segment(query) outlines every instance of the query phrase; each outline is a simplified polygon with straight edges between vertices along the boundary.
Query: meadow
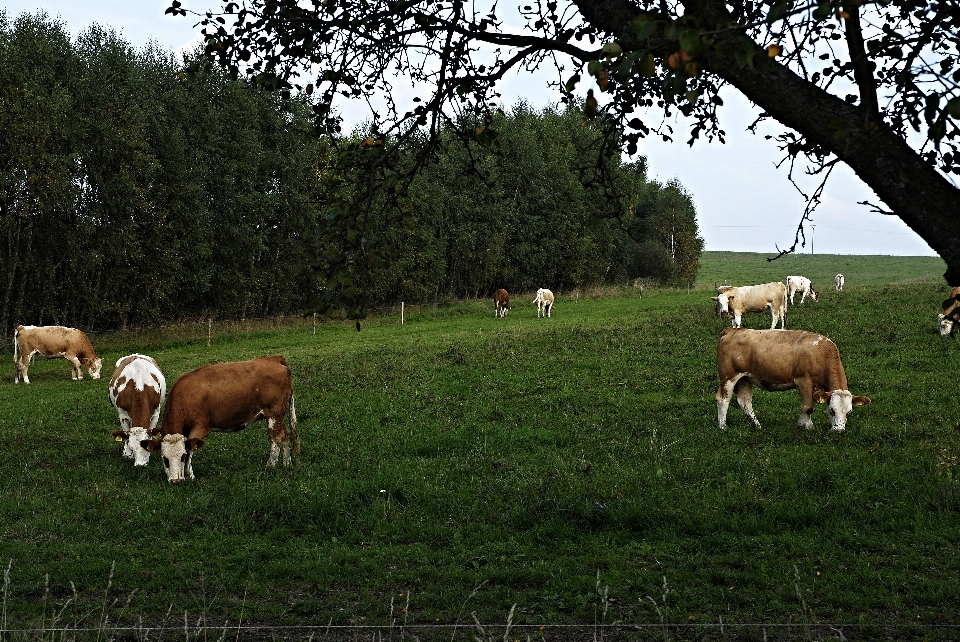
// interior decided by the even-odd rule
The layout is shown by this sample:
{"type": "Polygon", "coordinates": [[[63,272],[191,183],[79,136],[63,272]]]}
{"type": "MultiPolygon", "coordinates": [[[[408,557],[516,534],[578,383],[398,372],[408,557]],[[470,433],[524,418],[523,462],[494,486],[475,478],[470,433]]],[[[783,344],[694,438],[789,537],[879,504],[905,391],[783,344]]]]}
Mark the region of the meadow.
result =
{"type": "MultiPolygon", "coordinates": [[[[560,294],[551,319],[537,319],[531,295],[514,295],[511,314],[495,320],[491,300],[407,307],[403,326],[397,310],[386,310],[355,326],[293,318],[216,324],[208,347],[206,322],[92,336],[105,365],[102,380],[71,382],[65,360],[35,361],[30,385],[14,385],[12,364],[0,387],[0,564],[3,568],[3,639],[188,639],[203,636],[251,639],[583,639],[955,639],[960,633],[960,468],[960,416],[952,374],[960,364],[960,344],[938,336],[935,317],[946,291],[939,258],[795,256],[769,273],[764,255],[707,253],[694,291],[634,287],[560,294]],[[156,357],[168,381],[203,364],[283,353],[292,366],[303,453],[294,467],[266,468],[268,442],[263,422],[237,434],[213,434],[194,458],[195,481],[171,487],[156,456],[146,468],[133,468],[109,433],[120,425],[105,391],[114,361],[135,350],[156,357]],[[715,340],[729,322],[715,316],[709,290],[717,279],[743,283],[782,279],[789,273],[812,277],[822,299],[789,308],[787,328],[820,331],[838,343],[853,393],[870,396],[873,404],[853,411],[845,433],[830,432],[824,407],[814,410],[814,430],[798,429],[799,394],[756,392],[757,430],[732,406],[725,432],[717,429],[715,340]],[[847,277],[844,293],[831,289],[836,271],[847,277]]],[[[746,327],[769,328],[770,313],[746,315],[746,327]]]]}

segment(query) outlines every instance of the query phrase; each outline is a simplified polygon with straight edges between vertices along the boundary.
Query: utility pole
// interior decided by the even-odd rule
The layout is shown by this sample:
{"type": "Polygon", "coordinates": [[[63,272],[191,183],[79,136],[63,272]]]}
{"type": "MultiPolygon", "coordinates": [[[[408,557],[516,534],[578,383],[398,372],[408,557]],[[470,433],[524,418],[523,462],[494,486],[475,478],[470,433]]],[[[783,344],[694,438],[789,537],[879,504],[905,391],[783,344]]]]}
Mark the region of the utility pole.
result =
{"type": "Polygon", "coordinates": [[[811,228],[812,232],[811,237],[811,255],[815,254],[814,253],[815,228],[815,224],[811,224],[811,228]]]}

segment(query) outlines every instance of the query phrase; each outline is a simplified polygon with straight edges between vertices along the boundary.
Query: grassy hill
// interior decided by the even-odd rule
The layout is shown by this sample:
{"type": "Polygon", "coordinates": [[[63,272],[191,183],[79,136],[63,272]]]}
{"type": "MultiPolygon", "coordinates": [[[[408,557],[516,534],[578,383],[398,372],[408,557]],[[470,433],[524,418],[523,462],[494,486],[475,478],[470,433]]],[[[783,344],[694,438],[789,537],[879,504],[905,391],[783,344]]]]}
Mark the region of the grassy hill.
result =
{"type": "Polygon", "coordinates": [[[783,281],[789,275],[801,275],[810,278],[816,290],[833,289],[834,277],[838,272],[844,274],[846,287],[927,281],[937,281],[946,270],[946,263],[940,257],[914,257],[892,256],[805,254],[786,255],[774,261],[767,261],[776,253],[716,252],[704,252],[701,258],[701,268],[698,274],[697,283],[699,287],[714,288],[719,284],[744,285],[774,281],[783,281]]]}
{"type": "MultiPolygon", "coordinates": [[[[238,434],[214,434],[194,458],[195,482],[169,486],[156,454],[148,467],[135,469],[109,435],[119,422],[107,399],[106,380],[71,382],[66,361],[36,361],[29,385],[0,382],[0,561],[10,566],[3,599],[8,627],[57,625],[92,629],[65,639],[108,638],[103,622],[171,627],[169,635],[226,635],[238,623],[319,626],[260,635],[302,639],[324,636],[324,626],[373,626],[381,629],[334,629],[333,639],[401,636],[400,625],[419,639],[501,639],[509,619],[516,638],[641,639],[821,639],[845,630],[847,638],[948,639],[955,637],[960,589],[960,431],[955,382],[960,346],[937,335],[934,318],[945,292],[934,262],[834,257],[835,263],[795,265],[777,274],[799,272],[819,281],[845,267],[849,289],[789,310],[788,327],[821,331],[839,344],[853,393],[872,397],[872,405],[855,409],[844,434],[830,433],[823,407],[814,412],[815,430],[798,429],[799,394],[756,392],[754,404],[763,429],[752,429],[739,409],[731,408],[726,432],[717,428],[715,346],[726,321],[716,317],[706,293],[658,290],[639,296],[559,297],[553,319],[537,319],[529,298],[516,296],[510,316],[494,320],[492,301],[408,309],[404,326],[391,314],[369,320],[358,334],[352,325],[287,322],[216,326],[208,348],[205,323],[92,337],[106,364],[136,350],[156,357],[168,380],[206,363],[280,353],[292,364],[303,448],[303,459],[292,468],[267,469],[267,430],[262,422],[238,434]]],[[[710,254],[704,260],[704,273],[757,283],[769,278],[742,257],[710,254]]],[[[744,325],[768,328],[769,314],[753,314],[744,325]]]]}

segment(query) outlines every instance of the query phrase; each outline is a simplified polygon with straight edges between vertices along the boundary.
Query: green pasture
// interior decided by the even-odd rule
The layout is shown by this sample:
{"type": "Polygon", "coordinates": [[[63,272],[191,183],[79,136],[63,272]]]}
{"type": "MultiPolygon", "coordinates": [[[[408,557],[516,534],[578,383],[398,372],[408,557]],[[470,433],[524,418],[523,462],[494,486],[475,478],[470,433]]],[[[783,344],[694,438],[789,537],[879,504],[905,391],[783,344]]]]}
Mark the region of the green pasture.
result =
{"type": "MultiPolygon", "coordinates": [[[[495,320],[491,300],[407,307],[403,326],[397,309],[372,317],[358,333],[352,324],[320,323],[314,335],[310,318],[214,325],[209,347],[206,323],[92,336],[105,363],[103,380],[72,382],[65,360],[35,361],[29,385],[14,385],[12,364],[0,384],[0,561],[4,570],[3,607],[6,627],[73,626],[62,638],[111,639],[106,625],[168,626],[179,640],[201,621],[214,630],[229,624],[315,625],[314,632],[285,629],[282,638],[323,637],[325,625],[417,626],[416,639],[500,639],[508,621],[519,639],[563,639],[556,625],[584,625],[577,639],[766,639],[872,639],[951,639],[958,636],[960,584],[960,409],[956,402],[960,344],[939,338],[934,318],[947,289],[933,260],[820,256],[800,271],[817,281],[843,270],[849,286],[842,294],[824,286],[821,301],[789,308],[788,328],[820,331],[838,343],[853,393],[871,396],[873,404],[853,411],[845,434],[831,433],[823,407],[814,411],[815,430],[798,429],[799,396],[795,391],[754,395],[759,431],[733,406],[724,432],[717,429],[715,345],[727,321],[716,317],[708,292],[626,288],[593,296],[560,294],[552,319],[537,319],[531,295],[515,295],[509,316],[495,320]],[[267,430],[262,422],[238,434],[213,434],[194,458],[195,481],[171,487],[156,455],[147,468],[133,468],[109,434],[119,423],[105,391],[113,362],[134,350],[155,356],[171,385],[177,376],[206,363],[283,353],[293,368],[303,458],[290,468],[267,469],[267,430]]],[[[705,255],[702,279],[759,282],[769,277],[733,256],[705,255]]],[[[401,639],[398,631],[360,629],[323,639],[401,639]]],[[[746,315],[746,327],[769,327],[769,313],[746,315]]],[[[43,635],[13,631],[5,639],[38,639],[43,635]]]]}

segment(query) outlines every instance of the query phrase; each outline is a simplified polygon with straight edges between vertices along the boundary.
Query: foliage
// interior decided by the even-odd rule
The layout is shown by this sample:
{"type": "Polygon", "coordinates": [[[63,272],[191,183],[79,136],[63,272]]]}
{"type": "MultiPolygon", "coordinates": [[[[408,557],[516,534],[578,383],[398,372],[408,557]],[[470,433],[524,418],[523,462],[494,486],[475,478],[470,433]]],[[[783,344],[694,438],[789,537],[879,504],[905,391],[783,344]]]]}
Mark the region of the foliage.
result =
{"type": "Polygon", "coordinates": [[[187,78],[170,55],[151,48],[135,51],[114,33],[93,26],[72,44],[62,25],[42,15],[22,15],[12,22],[0,16],[0,162],[5,170],[0,175],[0,265],[4,265],[0,297],[0,327],[5,334],[18,324],[62,323],[87,327],[116,327],[192,315],[262,315],[303,308],[311,281],[309,274],[296,278],[292,241],[317,220],[312,198],[319,143],[308,135],[308,107],[301,101],[282,101],[278,96],[229,81],[215,72],[187,78]]]}
{"type": "MultiPolygon", "coordinates": [[[[651,237],[652,244],[644,249],[633,236],[636,200],[648,198],[648,214],[662,226],[680,209],[685,217],[676,238],[696,236],[698,230],[690,196],[674,183],[667,187],[646,181],[644,162],[623,164],[617,156],[605,158],[605,170],[625,197],[613,202],[604,197],[602,182],[583,180],[595,147],[602,143],[602,132],[574,109],[535,112],[522,102],[487,125],[498,135],[495,150],[478,142],[459,146],[455,131],[441,131],[442,146],[420,171],[396,206],[409,214],[411,226],[390,226],[399,214],[374,221],[370,229],[389,243],[393,260],[375,270],[353,273],[353,283],[358,285],[367,303],[423,301],[441,296],[485,296],[504,286],[510,291],[530,291],[545,286],[560,291],[647,276],[666,281],[674,280],[683,261],[687,260],[685,275],[694,276],[702,244],[675,242],[678,260],[656,248],[671,243],[670,231],[651,237]]],[[[405,154],[411,163],[419,151],[416,146],[405,154]]]]}
{"type": "MultiPolygon", "coordinates": [[[[667,624],[670,638],[725,639],[731,632],[685,625],[764,623],[771,637],[790,638],[799,623],[829,622],[849,636],[874,637],[918,625],[917,639],[947,639],[956,633],[933,625],[956,618],[960,559],[956,550],[960,496],[953,456],[960,447],[954,385],[941,375],[960,361],[956,341],[941,341],[934,326],[943,286],[931,284],[858,286],[791,309],[789,326],[821,331],[838,342],[852,389],[874,400],[852,414],[846,434],[829,434],[823,407],[814,410],[815,430],[797,429],[797,392],[757,393],[758,431],[734,408],[725,433],[716,429],[715,339],[729,321],[715,318],[707,293],[645,289],[643,297],[559,299],[552,319],[538,321],[530,302],[520,301],[506,319],[494,319],[489,303],[408,307],[404,326],[396,315],[370,318],[360,335],[345,324],[303,325],[215,325],[212,346],[206,346],[206,324],[92,336],[107,362],[135,350],[156,357],[168,380],[206,363],[280,352],[292,363],[304,458],[290,469],[266,469],[267,437],[263,422],[237,434],[214,434],[195,458],[196,481],[170,487],[155,456],[149,467],[135,470],[110,435],[118,417],[107,401],[106,380],[71,382],[64,360],[37,362],[29,386],[1,381],[0,438],[17,456],[0,460],[0,549],[13,564],[6,612],[10,629],[36,621],[42,609],[80,595],[70,608],[97,615],[106,601],[110,620],[147,627],[167,622],[183,636],[185,611],[194,622],[311,625],[389,624],[406,607],[410,625],[444,624],[502,622],[513,603],[516,625],[587,624],[618,622],[622,626],[667,624]],[[103,593],[113,560],[112,586],[103,593]]],[[[863,273],[881,274],[887,258],[873,256],[863,273]]],[[[449,640],[453,631],[446,627],[427,638],[449,640]]],[[[764,323],[760,315],[745,320],[756,328],[764,323]]]]}
{"type": "MultiPolygon", "coordinates": [[[[960,192],[941,172],[958,172],[960,97],[958,86],[958,6],[956,0],[807,0],[672,0],[534,0],[520,8],[527,30],[513,29],[496,3],[473,4],[427,0],[313,0],[247,0],[222,4],[222,10],[199,15],[207,37],[206,52],[238,76],[282,90],[299,87],[319,97],[314,108],[318,125],[331,134],[339,132],[338,101],[365,100],[373,105],[371,130],[394,137],[397,147],[384,149],[385,158],[397,153],[404,139],[422,127],[432,142],[463,113],[486,124],[498,108],[496,85],[507,73],[553,63],[566,81],[556,82],[572,105],[586,75],[610,101],[601,106],[591,87],[582,102],[586,117],[602,119],[610,144],[635,154],[639,138],[654,134],[673,139],[672,119],[678,113],[690,119],[690,140],[724,138],[718,115],[721,89],[729,83],[784,127],[777,139],[792,169],[795,159],[808,159],[813,172],[825,177],[838,162],[848,164],[884,201],[873,208],[899,216],[947,260],[949,283],[960,283],[960,192]],[[409,104],[396,104],[395,78],[410,82],[416,95],[409,104]]],[[[350,201],[357,220],[381,178],[369,172],[350,201]]],[[[822,186],[810,193],[792,251],[804,244],[803,223],[819,201],[822,186]]],[[[168,13],[188,15],[181,0],[173,0],[168,13]]]]}

